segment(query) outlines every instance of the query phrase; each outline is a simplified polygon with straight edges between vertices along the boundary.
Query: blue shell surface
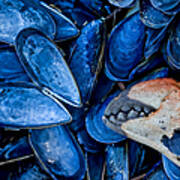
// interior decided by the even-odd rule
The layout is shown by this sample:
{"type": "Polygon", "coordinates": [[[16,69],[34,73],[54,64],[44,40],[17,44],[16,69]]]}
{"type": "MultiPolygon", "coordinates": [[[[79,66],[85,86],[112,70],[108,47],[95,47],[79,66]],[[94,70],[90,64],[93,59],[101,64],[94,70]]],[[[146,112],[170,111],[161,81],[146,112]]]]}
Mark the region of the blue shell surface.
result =
{"type": "Polygon", "coordinates": [[[148,58],[152,55],[159,50],[161,44],[167,32],[167,30],[169,26],[167,25],[161,29],[157,29],[147,28],[146,32],[147,36],[145,44],[144,53],[145,57],[148,58]]]}
{"type": "Polygon", "coordinates": [[[38,5],[38,3],[27,0],[12,0],[14,1],[8,0],[1,0],[0,3],[0,25],[1,23],[0,30],[0,41],[6,42],[9,43],[14,44],[15,40],[16,37],[21,30],[25,28],[32,27],[38,29],[47,35],[48,37],[53,38],[55,34],[55,26],[54,22],[47,12],[38,5]]]}
{"type": "Polygon", "coordinates": [[[13,170],[14,171],[10,173],[9,179],[14,180],[50,180],[50,177],[45,173],[41,169],[36,163],[34,159],[33,160],[29,161],[31,160],[27,161],[23,162],[24,161],[19,162],[13,170]],[[19,166],[19,170],[18,168],[19,166]]]}
{"type": "Polygon", "coordinates": [[[165,14],[157,9],[154,8],[151,3],[150,0],[140,0],[140,13],[142,22],[148,27],[152,28],[157,29],[161,28],[169,24],[170,20],[171,20],[171,16],[165,14]]]}
{"type": "Polygon", "coordinates": [[[163,155],[162,158],[162,159],[164,170],[167,176],[172,180],[179,180],[180,178],[180,167],[179,167],[169,160],[168,158],[163,155]]]}
{"type": "Polygon", "coordinates": [[[91,94],[96,82],[97,74],[98,74],[101,61],[101,54],[104,48],[103,48],[105,32],[104,23],[102,20],[94,20],[88,24],[81,30],[81,34],[78,38],[75,44],[75,48],[71,57],[70,62],[70,68],[75,78],[79,88],[81,95],[83,104],[84,103],[88,103],[89,100],[91,96],[91,94]]]}
{"type": "Polygon", "coordinates": [[[71,18],[74,23],[79,27],[83,27],[86,23],[90,23],[91,21],[95,19],[95,16],[87,11],[86,11],[83,9],[79,7],[80,8],[75,7],[77,8],[70,9],[66,9],[62,12],[66,15],[70,18],[71,18]]]}
{"type": "Polygon", "coordinates": [[[129,178],[129,164],[128,149],[128,145],[127,141],[125,141],[119,144],[114,145],[107,145],[107,147],[105,151],[106,153],[107,175],[107,180],[128,180],[129,178]]]}
{"type": "Polygon", "coordinates": [[[143,173],[149,171],[149,169],[152,169],[159,165],[159,158],[160,158],[158,153],[147,147],[137,143],[133,141],[129,141],[128,151],[129,155],[129,166],[130,176],[133,177],[143,173]],[[151,161],[148,160],[151,159],[151,161]]]}
{"type": "Polygon", "coordinates": [[[179,41],[180,35],[180,23],[179,23],[180,21],[177,21],[174,26],[168,39],[166,51],[167,51],[167,59],[165,59],[169,65],[172,69],[177,70],[179,71],[180,69],[180,45],[179,41]]]}
{"type": "Polygon", "coordinates": [[[130,6],[135,0],[108,0],[109,3],[118,7],[122,8],[126,8],[130,6]]]}
{"type": "Polygon", "coordinates": [[[148,176],[145,178],[148,180],[158,180],[156,179],[168,180],[168,178],[163,170],[163,169],[161,166],[160,168],[156,168],[156,169],[149,173],[148,172],[148,176]]]}
{"type": "Polygon", "coordinates": [[[164,12],[168,11],[175,8],[175,7],[179,5],[177,4],[180,4],[180,0],[150,0],[151,3],[155,8],[160,10],[164,12]]]}
{"type": "Polygon", "coordinates": [[[101,105],[97,105],[91,109],[89,113],[87,114],[86,121],[86,128],[88,133],[92,138],[101,143],[116,143],[124,140],[127,138],[115,132],[109,128],[105,125],[102,119],[104,114],[105,109],[108,104],[113,98],[115,96],[112,96],[105,100],[105,102],[101,105]]]}
{"type": "Polygon", "coordinates": [[[104,153],[100,152],[102,153],[86,153],[87,172],[88,180],[100,180],[104,179],[104,166],[105,162],[104,153]]]}
{"type": "MultiPolygon", "coordinates": [[[[179,180],[180,178],[180,167],[179,167],[176,165],[166,157],[163,154],[162,158],[163,162],[163,165],[165,172],[170,179],[175,180],[179,180]]],[[[180,145],[179,147],[180,141],[180,133],[178,130],[177,132],[175,131],[172,138],[169,139],[168,137],[164,137],[162,140],[163,144],[172,152],[175,154],[180,155],[180,145]]]]}
{"type": "Polygon", "coordinates": [[[70,129],[74,132],[77,132],[84,127],[85,121],[85,111],[83,106],[80,108],[73,107],[71,106],[67,106],[66,104],[66,107],[72,116],[72,121],[69,125],[70,129]]]}
{"type": "MultiPolygon", "coordinates": [[[[72,8],[73,10],[75,3],[76,0],[62,0],[64,1],[60,0],[53,0],[53,2],[57,7],[63,10],[65,9],[72,8]]],[[[52,2],[52,1],[50,2],[51,4],[52,2]]]]}
{"type": "Polygon", "coordinates": [[[61,53],[58,49],[55,44],[54,44],[41,33],[33,29],[26,29],[21,31],[18,36],[16,40],[16,50],[20,60],[23,66],[31,79],[42,88],[42,92],[48,91],[50,94],[52,93],[54,97],[74,106],[81,106],[81,100],[78,88],[71,72],[61,53]]]}
{"type": "Polygon", "coordinates": [[[85,7],[93,12],[95,12],[99,14],[101,14],[101,11],[104,5],[102,0],[95,0],[91,1],[93,0],[89,0],[83,1],[85,0],[79,0],[79,2],[83,4],[85,7]]]}
{"type": "Polygon", "coordinates": [[[86,152],[95,153],[99,152],[103,150],[104,146],[93,139],[91,138],[85,129],[82,130],[77,133],[77,137],[79,144],[81,144],[85,150],[86,152]]]}
{"type": "Polygon", "coordinates": [[[179,11],[180,13],[180,2],[177,6],[171,9],[164,12],[165,14],[170,15],[176,15],[179,11]]]}
{"type": "Polygon", "coordinates": [[[138,75],[142,75],[144,72],[144,74],[156,68],[157,67],[159,67],[164,61],[163,57],[159,55],[155,55],[157,56],[150,57],[150,58],[143,61],[135,67],[132,71],[129,76],[131,80],[132,78],[133,80],[134,76],[138,77],[138,75]]]}
{"type": "Polygon", "coordinates": [[[6,127],[17,128],[36,128],[46,126],[50,126],[58,124],[66,123],[71,121],[71,117],[67,110],[66,110],[62,104],[58,104],[48,97],[44,95],[37,89],[32,85],[28,84],[19,84],[19,86],[16,82],[16,84],[4,84],[0,86],[0,116],[1,114],[0,122],[0,126],[6,127]]]}
{"type": "Polygon", "coordinates": [[[95,16],[87,11],[84,10],[84,9],[76,7],[77,8],[70,9],[66,9],[62,12],[66,15],[70,18],[71,18],[74,23],[79,27],[83,27],[84,24],[85,26],[85,24],[90,22],[95,19],[95,16]]]}
{"type": "Polygon", "coordinates": [[[114,81],[126,81],[130,80],[129,75],[129,74],[134,67],[142,60],[143,56],[143,49],[145,37],[145,28],[143,24],[140,19],[139,13],[136,13],[126,18],[117,25],[115,27],[111,33],[110,38],[108,44],[108,53],[105,66],[105,72],[109,79],[110,79],[114,81]]]}
{"type": "Polygon", "coordinates": [[[146,76],[131,83],[126,87],[129,88],[136,84],[140,82],[151,80],[159,78],[163,78],[168,77],[169,71],[170,70],[166,67],[162,67],[162,68],[157,69],[150,73],[146,76]]]}
{"type": "Polygon", "coordinates": [[[24,78],[25,81],[29,81],[29,79],[24,70],[22,66],[19,61],[15,51],[13,48],[3,48],[1,49],[0,50],[0,79],[5,82],[9,82],[14,80],[14,81],[21,77],[24,78]]]}
{"type": "Polygon", "coordinates": [[[44,173],[41,172],[39,167],[36,165],[32,166],[34,167],[28,169],[24,172],[20,174],[20,175],[16,177],[17,179],[18,180],[48,180],[50,179],[49,176],[44,173]]]}
{"type": "Polygon", "coordinates": [[[28,140],[26,136],[25,136],[21,138],[16,142],[9,145],[8,143],[7,147],[8,147],[4,153],[4,157],[6,160],[13,159],[25,156],[28,156],[33,154],[32,150],[28,142],[28,140]]]}
{"type": "Polygon", "coordinates": [[[63,126],[56,126],[56,127],[38,130],[32,130],[31,133],[29,140],[32,147],[35,152],[36,155],[40,161],[44,168],[46,172],[48,172],[52,177],[55,176],[60,176],[63,178],[69,178],[77,180],[77,179],[81,179],[84,177],[85,171],[85,161],[82,153],[79,146],[71,134],[67,127],[63,126]]]}
{"type": "Polygon", "coordinates": [[[52,8],[45,3],[41,1],[41,5],[45,8],[52,17],[55,22],[56,26],[56,32],[54,40],[56,41],[60,41],[60,42],[71,39],[71,38],[75,37],[79,34],[79,30],[76,27],[71,20],[66,17],[57,9],[52,8]]]}
{"type": "Polygon", "coordinates": [[[107,77],[104,72],[105,71],[101,71],[98,77],[96,86],[93,91],[92,94],[91,100],[90,102],[94,103],[92,104],[97,104],[101,102],[113,88],[115,84],[115,82],[114,82],[107,78],[107,77]]]}

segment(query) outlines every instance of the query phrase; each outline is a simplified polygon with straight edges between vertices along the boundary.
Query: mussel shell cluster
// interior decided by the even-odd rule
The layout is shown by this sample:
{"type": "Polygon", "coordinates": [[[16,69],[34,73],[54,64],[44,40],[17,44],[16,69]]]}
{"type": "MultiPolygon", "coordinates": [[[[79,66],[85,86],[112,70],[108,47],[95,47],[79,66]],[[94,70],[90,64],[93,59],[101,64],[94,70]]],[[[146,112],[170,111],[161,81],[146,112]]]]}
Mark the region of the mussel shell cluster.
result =
{"type": "Polygon", "coordinates": [[[180,65],[180,0],[60,0],[0,0],[0,143],[0,172],[2,179],[45,180],[53,179],[72,180],[112,180],[145,179],[150,180],[163,179],[180,180],[180,174],[180,85],[179,81],[180,65]]]}

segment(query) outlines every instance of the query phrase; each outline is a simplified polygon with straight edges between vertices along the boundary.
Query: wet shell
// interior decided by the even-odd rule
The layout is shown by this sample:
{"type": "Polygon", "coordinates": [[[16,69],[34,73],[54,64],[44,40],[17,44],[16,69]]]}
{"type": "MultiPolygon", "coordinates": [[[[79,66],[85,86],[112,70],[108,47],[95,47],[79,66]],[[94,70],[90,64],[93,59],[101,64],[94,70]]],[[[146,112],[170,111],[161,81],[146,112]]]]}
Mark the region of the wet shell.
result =
{"type": "Polygon", "coordinates": [[[61,53],[55,45],[40,32],[33,29],[26,29],[21,31],[18,36],[16,40],[16,50],[20,60],[27,73],[33,82],[40,86],[42,92],[46,94],[61,100],[71,105],[76,106],[81,106],[81,101],[79,91],[73,76],[61,53]]]}
{"type": "Polygon", "coordinates": [[[4,84],[0,86],[0,111],[1,117],[0,122],[0,126],[14,128],[40,128],[46,126],[50,126],[58,124],[67,123],[71,121],[71,116],[62,104],[58,104],[48,97],[44,95],[37,89],[31,84],[19,84],[15,83],[17,84],[4,84]]]}
{"type": "Polygon", "coordinates": [[[12,0],[14,1],[8,0],[1,0],[0,3],[0,15],[1,19],[0,24],[1,24],[0,29],[0,41],[1,41],[13,44],[15,43],[15,39],[19,32],[24,29],[30,27],[35,28],[41,31],[47,35],[49,37],[53,39],[53,38],[55,34],[55,25],[53,20],[46,11],[42,8],[34,1],[33,2],[28,0],[12,0]]]}
{"type": "Polygon", "coordinates": [[[34,151],[37,157],[45,171],[50,174],[50,175],[54,180],[56,176],[61,176],[62,178],[81,179],[84,177],[85,171],[85,163],[84,158],[79,146],[68,129],[64,126],[55,126],[57,127],[43,129],[41,130],[32,130],[29,138],[30,144],[34,151]]]}

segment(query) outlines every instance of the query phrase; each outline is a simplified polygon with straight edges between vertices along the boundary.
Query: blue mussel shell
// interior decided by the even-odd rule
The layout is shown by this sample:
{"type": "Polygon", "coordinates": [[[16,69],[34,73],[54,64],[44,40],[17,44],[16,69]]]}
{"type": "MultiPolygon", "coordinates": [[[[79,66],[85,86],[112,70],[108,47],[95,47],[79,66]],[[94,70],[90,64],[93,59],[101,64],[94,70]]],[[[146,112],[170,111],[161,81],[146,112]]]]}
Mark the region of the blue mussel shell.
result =
{"type": "Polygon", "coordinates": [[[34,83],[41,87],[42,91],[43,92],[48,95],[49,94],[54,97],[61,100],[74,106],[81,106],[81,100],[78,88],[70,70],[63,57],[61,53],[58,49],[55,44],[54,44],[48,39],[47,39],[45,35],[38,31],[34,29],[26,29],[21,31],[18,36],[16,40],[16,50],[20,60],[27,73],[34,83]]]}

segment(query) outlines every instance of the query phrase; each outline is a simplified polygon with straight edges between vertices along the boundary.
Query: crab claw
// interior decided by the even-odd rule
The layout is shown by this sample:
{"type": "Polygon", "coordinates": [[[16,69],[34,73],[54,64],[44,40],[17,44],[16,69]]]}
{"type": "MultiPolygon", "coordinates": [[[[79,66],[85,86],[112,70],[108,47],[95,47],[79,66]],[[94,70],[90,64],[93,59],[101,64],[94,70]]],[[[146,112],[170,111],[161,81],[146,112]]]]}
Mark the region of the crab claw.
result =
{"type": "Polygon", "coordinates": [[[119,96],[113,99],[107,107],[103,119],[107,126],[119,133],[125,135],[131,139],[155,149],[166,156],[177,165],[180,166],[180,152],[175,152],[171,150],[171,139],[174,139],[175,134],[180,130],[180,90],[179,86],[177,82],[171,79],[158,79],[156,80],[152,80],[138,84],[134,86],[125,93],[120,94],[119,96]],[[130,119],[127,115],[124,121],[118,119],[118,115],[115,117],[113,123],[109,114],[113,114],[116,110],[118,112],[122,111],[122,107],[126,105],[129,107],[129,104],[135,104],[130,108],[134,110],[134,114],[138,114],[130,119]],[[141,108],[141,113],[146,111],[142,108],[150,109],[149,113],[144,114],[144,118],[134,109],[138,109],[137,106],[141,108]]]}

